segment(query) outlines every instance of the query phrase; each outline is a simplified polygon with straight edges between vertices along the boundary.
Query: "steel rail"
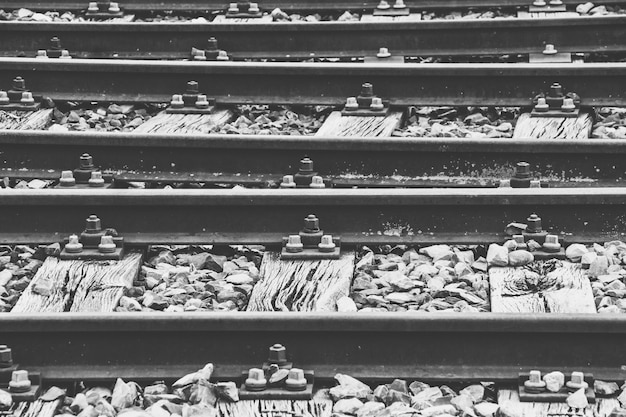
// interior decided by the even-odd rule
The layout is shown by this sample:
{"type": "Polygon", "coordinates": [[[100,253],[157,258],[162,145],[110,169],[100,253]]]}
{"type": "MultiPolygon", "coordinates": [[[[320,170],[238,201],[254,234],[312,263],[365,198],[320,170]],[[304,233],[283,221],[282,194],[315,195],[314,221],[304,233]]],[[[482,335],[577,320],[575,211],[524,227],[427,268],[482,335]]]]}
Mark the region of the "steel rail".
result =
{"type": "Polygon", "coordinates": [[[190,58],[191,47],[204,48],[209,36],[216,36],[220,48],[226,50],[234,59],[251,58],[266,58],[289,59],[319,57],[373,56],[383,46],[389,48],[393,54],[408,56],[515,54],[539,53],[545,43],[553,43],[561,52],[617,52],[626,50],[622,40],[626,35],[626,16],[617,16],[574,18],[459,20],[424,21],[415,23],[385,22],[260,23],[236,24],[148,23],[62,23],[0,22],[0,56],[35,56],[38,49],[47,49],[52,36],[59,36],[64,47],[76,58],[116,58],[177,59],[190,58]]]}
{"type": "Polygon", "coordinates": [[[513,106],[528,105],[533,96],[548,89],[551,83],[560,82],[566,91],[574,91],[581,96],[584,105],[595,106],[607,105],[620,106],[626,103],[626,63],[604,64],[408,64],[400,65],[360,64],[228,63],[181,62],[112,60],[87,60],[53,61],[23,58],[0,59],[0,77],[7,89],[13,76],[21,75],[26,79],[27,85],[34,93],[62,100],[149,102],[166,102],[175,93],[184,91],[186,82],[193,79],[199,82],[201,90],[222,103],[293,104],[321,104],[338,105],[344,103],[346,97],[357,95],[363,82],[372,82],[378,95],[392,100],[392,105],[502,105],[513,106]]]}
{"type": "Polygon", "coordinates": [[[626,375],[620,348],[626,341],[626,317],[613,315],[511,314],[446,314],[428,313],[420,314],[394,313],[381,314],[261,313],[156,313],[75,314],[71,313],[21,315],[6,313],[0,321],[1,340],[13,348],[13,358],[23,369],[40,370],[48,380],[80,380],[117,378],[147,380],[178,377],[211,362],[215,364],[215,376],[220,379],[239,378],[243,371],[266,360],[268,347],[275,343],[284,343],[291,358],[302,367],[315,370],[317,379],[328,380],[338,372],[369,380],[400,378],[435,380],[515,380],[518,372],[533,369],[584,370],[603,380],[622,380],[626,375]]]}
{"type": "Polygon", "coordinates": [[[572,186],[623,185],[626,169],[626,141],[606,139],[572,140],[429,138],[368,138],[220,135],[173,135],[85,132],[56,133],[43,131],[0,131],[0,177],[58,179],[61,171],[78,167],[79,156],[84,153],[91,153],[98,168],[154,180],[159,176],[165,181],[197,181],[261,185],[268,181],[279,182],[283,175],[293,174],[298,171],[300,159],[306,155],[313,159],[316,172],[327,178],[333,178],[338,185],[375,186],[496,186],[499,179],[509,178],[517,161],[530,162],[533,176],[552,186],[572,186]]]}
{"type": "MultiPolygon", "coordinates": [[[[284,10],[307,10],[311,11],[342,10],[353,10],[374,9],[378,4],[378,0],[342,0],[338,1],[324,0],[301,0],[297,1],[279,0],[271,0],[258,2],[262,10],[271,10],[278,7],[284,10]]],[[[130,0],[120,2],[120,6],[126,10],[132,12],[162,10],[189,11],[207,11],[226,10],[228,3],[222,0],[187,0],[166,2],[150,0],[130,0]]],[[[499,7],[525,7],[532,3],[524,0],[408,0],[404,2],[411,8],[422,9],[447,9],[470,8],[499,7]]],[[[82,1],[61,0],[51,1],[1,0],[0,9],[7,9],[28,8],[32,10],[69,10],[78,11],[87,9],[86,3],[82,1]]],[[[602,4],[623,4],[624,0],[604,0],[602,4]]],[[[581,3],[577,0],[564,0],[565,4],[574,6],[581,3]]]]}
{"type": "Polygon", "coordinates": [[[97,213],[108,227],[115,227],[132,243],[247,243],[278,244],[283,236],[294,230],[299,230],[301,221],[307,214],[314,213],[320,217],[324,229],[331,234],[340,235],[348,245],[387,242],[413,243],[438,241],[471,243],[502,240],[504,226],[512,221],[523,221],[532,212],[539,213],[544,220],[544,227],[557,233],[567,242],[584,242],[622,238],[626,228],[623,208],[626,201],[626,188],[579,188],[569,189],[402,189],[374,190],[370,189],[326,190],[128,190],[2,190],[0,201],[0,241],[5,242],[34,242],[57,241],[82,228],[84,220],[90,214],[97,213]]]}

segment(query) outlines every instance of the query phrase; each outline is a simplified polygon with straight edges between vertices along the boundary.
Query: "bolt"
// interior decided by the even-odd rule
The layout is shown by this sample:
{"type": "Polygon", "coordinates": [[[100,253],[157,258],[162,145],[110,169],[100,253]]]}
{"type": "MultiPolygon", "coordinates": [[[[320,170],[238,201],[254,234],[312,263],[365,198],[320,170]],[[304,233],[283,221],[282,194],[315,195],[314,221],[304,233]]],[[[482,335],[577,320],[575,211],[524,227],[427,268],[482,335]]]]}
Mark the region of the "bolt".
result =
{"type": "Polygon", "coordinates": [[[113,238],[114,237],[105,235],[101,237],[101,241],[99,245],[98,246],[98,251],[102,253],[114,253],[116,249],[116,245],[113,240],[113,238]]]}
{"type": "Polygon", "coordinates": [[[309,157],[305,156],[304,158],[300,160],[299,174],[300,173],[309,173],[313,172],[314,166],[313,167],[313,162],[309,157]]]}
{"type": "Polygon", "coordinates": [[[31,92],[22,92],[22,97],[20,101],[21,104],[28,105],[32,105],[36,102],[35,101],[31,92]]]}
{"type": "Polygon", "coordinates": [[[90,178],[88,181],[89,186],[92,187],[103,187],[104,185],[104,180],[102,176],[102,172],[98,171],[92,171],[91,174],[90,178]]]}
{"type": "Polygon", "coordinates": [[[406,8],[406,6],[404,2],[404,0],[396,0],[394,5],[393,8],[396,9],[402,9],[406,8]]]}
{"type": "Polygon", "coordinates": [[[311,214],[304,219],[304,231],[309,232],[309,233],[316,232],[320,230],[319,225],[319,220],[315,215],[311,214]]]}
{"type": "Polygon", "coordinates": [[[76,185],[76,181],[71,170],[64,170],[66,171],[62,171],[61,176],[59,181],[59,185],[63,187],[71,187],[76,185]]]}
{"type": "Polygon", "coordinates": [[[531,180],[530,184],[530,188],[541,188],[541,181],[539,180],[531,180]]]}
{"type": "Polygon", "coordinates": [[[526,231],[530,233],[540,233],[542,230],[541,222],[541,218],[534,213],[527,218],[528,226],[526,231]]]}
{"type": "Polygon", "coordinates": [[[359,94],[363,97],[371,97],[374,95],[373,90],[373,85],[370,83],[363,83],[361,89],[361,94],[359,94]]]}
{"type": "Polygon", "coordinates": [[[381,47],[380,49],[379,47],[379,51],[376,56],[379,58],[387,58],[391,56],[391,54],[388,49],[389,48],[383,47],[381,47]]]}
{"type": "Polygon", "coordinates": [[[267,384],[267,381],[264,374],[263,370],[258,368],[251,368],[248,373],[248,377],[245,382],[246,389],[249,391],[261,391],[265,389],[267,384]]]}
{"type": "Polygon", "coordinates": [[[93,163],[93,159],[91,155],[87,153],[83,153],[80,157],[79,164],[79,168],[82,169],[88,170],[89,169],[93,169],[94,167],[93,163]]]}
{"type": "Polygon", "coordinates": [[[545,240],[543,244],[543,249],[547,252],[556,252],[560,251],[561,247],[561,245],[559,242],[558,236],[554,235],[546,235],[545,240]]]}
{"type": "Polygon", "coordinates": [[[13,363],[12,358],[12,350],[6,345],[0,345],[0,368],[4,368],[12,366],[13,363]]]}
{"type": "Polygon", "coordinates": [[[560,84],[555,82],[550,86],[550,90],[548,96],[550,97],[559,98],[563,96],[562,87],[560,84]]]}
{"type": "Polygon", "coordinates": [[[584,389],[588,388],[588,383],[584,381],[584,374],[581,372],[576,372],[576,371],[571,373],[571,375],[570,382],[569,380],[566,384],[568,390],[573,391],[580,390],[578,389],[584,388],[584,389]]]}
{"type": "Polygon", "coordinates": [[[170,107],[175,108],[183,108],[184,106],[184,102],[182,96],[183,95],[177,94],[173,95],[170,103],[170,107]]]}
{"type": "Polygon", "coordinates": [[[90,215],[86,220],[86,222],[85,231],[89,233],[96,233],[101,231],[101,222],[99,218],[95,215],[90,215]]]}
{"type": "Polygon", "coordinates": [[[348,97],[346,101],[345,108],[347,110],[357,110],[359,106],[357,101],[356,97],[348,97]]]}
{"type": "Polygon", "coordinates": [[[13,81],[12,86],[13,84],[13,89],[18,90],[24,90],[25,88],[25,80],[20,76],[19,76],[13,79],[13,81]]]}
{"type": "Polygon", "coordinates": [[[280,185],[280,188],[296,188],[296,184],[294,181],[294,179],[293,175],[285,175],[280,185]]]}
{"type": "Polygon", "coordinates": [[[218,42],[216,38],[214,37],[210,37],[207,42],[207,48],[205,48],[209,51],[213,51],[214,52],[218,50],[218,42]]]}
{"type": "Polygon", "coordinates": [[[91,13],[95,13],[99,12],[98,2],[89,2],[87,11],[91,13]]]}
{"type": "Polygon", "coordinates": [[[9,384],[9,392],[26,392],[30,390],[31,386],[31,382],[29,379],[28,371],[24,370],[17,370],[12,372],[12,378],[9,384]]]}
{"type": "Polygon", "coordinates": [[[83,248],[83,246],[79,241],[79,239],[77,235],[74,234],[69,236],[69,241],[65,246],[65,251],[69,253],[78,253],[82,252],[83,248]]]}
{"type": "Polygon", "coordinates": [[[268,363],[272,364],[272,363],[280,365],[285,364],[287,361],[286,353],[286,349],[283,345],[279,344],[275,344],[269,348],[269,352],[268,363]]]}
{"type": "Polygon", "coordinates": [[[304,248],[299,235],[289,235],[287,244],[285,246],[286,252],[291,253],[295,253],[302,252],[304,248]]]}
{"type": "Polygon", "coordinates": [[[552,55],[557,54],[558,51],[556,50],[554,45],[552,44],[547,44],[546,43],[545,48],[542,53],[545,55],[552,55]]]}
{"type": "Polygon", "coordinates": [[[541,378],[541,372],[537,370],[532,370],[529,375],[529,379],[524,382],[524,387],[525,391],[534,393],[541,392],[545,390],[546,384],[541,378]]]}
{"type": "Polygon", "coordinates": [[[230,59],[226,51],[222,50],[220,50],[217,55],[216,58],[217,61],[227,61],[230,59]]]}
{"type": "Polygon", "coordinates": [[[550,0],[549,3],[552,6],[559,6],[563,5],[563,2],[560,0],[550,0]]]}
{"type": "Polygon", "coordinates": [[[72,59],[71,55],[70,55],[68,50],[65,49],[61,51],[61,56],[60,54],[59,59],[72,59]]]}
{"type": "Polygon", "coordinates": [[[324,188],[325,188],[325,185],[322,177],[320,176],[313,176],[311,180],[310,187],[311,188],[319,189],[324,188]]]}
{"type": "Polygon", "coordinates": [[[258,4],[258,3],[251,2],[249,5],[248,12],[251,13],[259,13],[260,11],[258,4]]]}
{"type": "Polygon", "coordinates": [[[50,40],[49,44],[51,49],[57,49],[55,50],[61,49],[61,42],[59,37],[55,36],[53,36],[50,40]]]}
{"type": "Polygon", "coordinates": [[[545,7],[547,5],[545,1],[543,0],[534,0],[532,4],[536,7],[545,7]]]}
{"type": "Polygon", "coordinates": [[[541,97],[542,98],[538,98],[538,101],[534,109],[539,112],[546,112],[549,110],[549,106],[545,98],[541,97]]]}
{"type": "Polygon", "coordinates": [[[515,172],[514,176],[517,178],[526,178],[530,177],[530,173],[529,164],[526,162],[518,162],[515,168],[515,172]]]}
{"type": "Polygon", "coordinates": [[[320,252],[332,252],[334,251],[336,246],[333,240],[332,235],[323,235],[321,241],[318,245],[318,248],[320,252]]]}
{"type": "Polygon", "coordinates": [[[499,181],[499,185],[498,188],[511,188],[510,180],[508,179],[502,179],[499,181]]]}
{"type": "Polygon", "coordinates": [[[48,56],[46,50],[38,50],[37,53],[36,58],[40,59],[44,59],[48,58],[48,56]]]}
{"type": "Polygon", "coordinates": [[[208,100],[207,99],[206,95],[202,94],[199,94],[195,103],[196,108],[201,109],[208,109],[210,104],[208,100]]]}
{"type": "Polygon", "coordinates": [[[238,4],[236,3],[231,3],[229,4],[228,13],[238,13],[239,11],[238,4]]]}
{"type": "Polygon", "coordinates": [[[187,85],[186,93],[191,94],[197,94],[199,91],[199,86],[197,81],[189,81],[188,80],[187,85]]]}
{"type": "Polygon", "coordinates": [[[384,109],[384,105],[381,98],[377,97],[373,97],[370,105],[370,109],[374,111],[379,111],[384,109]]]}
{"type": "Polygon", "coordinates": [[[118,13],[120,12],[120,8],[118,3],[116,2],[110,2],[108,10],[111,13],[118,13]]]}
{"type": "Polygon", "coordinates": [[[572,98],[564,98],[563,103],[561,107],[561,110],[567,112],[573,112],[575,109],[576,108],[574,102],[572,98]]]}
{"type": "Polygon", "coordinates": [[[382,10],[387,10],[391,7],[386,0],[380,0],[379,5],[378,3],[377,9],[382,10]]]}
{"type": "Polygon", "coordinates": [[[302,391],[306,389],[307,382],[304,376],[304,370],[297,368],[292,368],[289,372],[288,377],[285,383],[286,389],[292,391],[302,391]]]}
{"type": "Polygon", "coordinates": [[[525,244],[525,239],[523,235],[513,235],[512,237],[515,242],[517,246],[517,249],[527,249],[528,247],[526,243],[525,244]]]}
{"type": "Polygon", "coordinates": [[[197,50],[193,51],[194,54],[193,59],[196,60],[201,60],[203,61],[207,59],[206,56],[206,52],[203,50],[197,50]]]}
{"type": "Polygon", "coordinates": [[[6,91],[2,90],[0,90],[0,105],[4,105],[9,104],[10,101],[8,95],[6,91]]]}

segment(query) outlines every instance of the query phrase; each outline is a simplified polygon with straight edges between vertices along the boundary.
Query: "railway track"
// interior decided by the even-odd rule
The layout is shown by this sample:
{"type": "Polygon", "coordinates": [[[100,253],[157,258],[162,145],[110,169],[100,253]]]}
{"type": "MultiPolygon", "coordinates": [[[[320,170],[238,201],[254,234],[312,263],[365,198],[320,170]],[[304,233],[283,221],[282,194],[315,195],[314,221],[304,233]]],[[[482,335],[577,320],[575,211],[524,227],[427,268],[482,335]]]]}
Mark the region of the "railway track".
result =
{"type": "MultiPolygon", "coordinates": [[[[0,177],[57,179],[61,171],[76,168],[80,154],[90,152],[98,165],[122,181],[201,182],[213,186],[241,184],[254,188],[275,187],[283,175],[295,173],[304,154],[314,159],[316,170],[339,189],[309,190],[217,189],[0,189],[0,250],[16,259],[13,245],[34,245],[65,241],[94,212],[123,235],[127,248],[147,253],[165,245],[212,245],[218,251],[226,245],[265,245],[265,257],[274,256],[289,231],[297,230],[306,214],[316,213],[327,231],[341,238],[342,249],[358,260],[367,247],[417,248],[438,244],[467,245],[488,258],[488,244],[505,242],[504,226],[537,212],[562,245],[610,242],[624,238],[624,144],[613,140],[562,141],[529,139],[361,138],[222,135],[162,135],[158,134],[0,131],[0,177]],[[526,160],[545,188],[519,189],[495,188],[520,160],[526,160]]],[[[319,387],[328,386],[338,371],[376,383],[399,378],[449,382],[490,380],[510,384],[530,369],[573,371],[581,368],[604,380],[624,380],[626,372],[619,347],[626,341],[624,314],[487,313],[306,313],[302,312],[110,313],[3,313],[0,322],[1,343],[10,344],[21,367],[42,371],[47,383],[71,384],[79,380],[109,380],[117,377],[146,381],[176,378],[211,361],[217,364],[215,378],[239,381],[242,371],[265,361],[268,346],[281,342],[302,367],[315,370],[319,387]]],[[[0,87],[22,75],[35,96],[75,102],[165,103],[192,79],[220,106],[239,104],[299,105],[341,105],[367,81],[395,108],[410,106],[530,106],[532,98],[555,82],[580,95],[586,107],[624,106],[626,64],[430,64],[426,65],[167,62],[100,59],[60,61],[2,57],[0,67],[0,87]]],[[[51,36],[57,34],[76,57],[111,58],[113,50],[123,58],[184,58],[191,46],[214,34],[234,58],[303,57],[315,49],[315,55],[363,56],[383,45],[408,56],[417,52],[429,55],[526,53],[551,40],[564,50],[579,52],[622,52],[622,16],[582,19],[576,30],[561,30],[572,22],[566,19],[459,22],[422,22],[415,24],[208,25],[97,24],[107,43],[94,36],[87,44],[73,44],[74,39],[91,37],[92,25],[0,23],[0,54],[30,53],[51,36]],[[507,37],[503,45],[485,40],[492,34],[507,37]]],[[[222,10],[224,4],[191,2],[163,5],[138,1],[122,5],[127,10],[222,10]]],[[[265,3],[262,8],[280,7],[286,10],[362,10],[372,3],[265,3]]],[[[5,2],[0,7],[79,10],[85,5],[5,2]]],[[[409,7],[444,9],[471,6],[466,1],[433,2],[408,3],[409,7]]],[[[592,307],[600,309],[606,289],[594,277],[592,307]]],[[[507,0],[501,7],[523,7],[519,0],[507,0]]],[[[492,7],[491,0],[470,3],[474,7],[492,7]]]]}
{"type": "Polygon", "coordinates": [[[34,95],[47,96],[54,100],[138,102],[169,102],[172,95],[183,91],[188,80],[196,80],[209,97],[215,98],[218,104],[271,104],[338,105],[345,103],[346,98],[359,92],[361,85],[366,82],[372,83],[378,95],[392,100],[391,106],[428,105],[438,106],[445,105],[461,106],[466,105],[527,106],[535,95],[548,90],[552,82],[559,82],[566,91],[574,91],[581,97],[583,106],[620,106],[624,104],[626,93],[625,82],[626,64],[449,64],[409,65],[361,64],[228,63],[168,62],[150,62],[99,60],[45,61],[22,58],[0,58],[0,77],[8,88],[14,77],[23,76],[34,95]]]}
{"type": "Polygon", "coordinates": [[[36,56],[37,50],[49,48],[51,38],[58,35],[64,48],[75,58],[190,59],[191,47],[202,48],[208,47],[207,39],[211,35],[218,40],[219,48],[225,50],[235,60],[267,58],[287,60],[333,57],[374,57],[380,47],[387,47],[395,56],[466,56],[540,53],[546,43],[555,44],[560,52],[587,53],[609,53],[624,52],[623,42],[625,16],[600,16],[602,17],[530,19],[500,19],[410,22],[338,22],[296,23],[202,23],[68,23],[0,22],[0,56],[36,56]]]}

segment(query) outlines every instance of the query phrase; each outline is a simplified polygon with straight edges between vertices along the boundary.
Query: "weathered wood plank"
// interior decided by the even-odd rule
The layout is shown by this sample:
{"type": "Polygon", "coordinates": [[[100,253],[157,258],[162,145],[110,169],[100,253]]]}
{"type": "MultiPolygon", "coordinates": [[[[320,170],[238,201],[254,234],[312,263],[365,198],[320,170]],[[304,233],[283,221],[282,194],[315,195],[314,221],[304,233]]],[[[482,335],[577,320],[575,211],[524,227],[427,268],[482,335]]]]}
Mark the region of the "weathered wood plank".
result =
{"type": "Polygon", "coordinates": [[[588,139],[591,133],[593,125],[593,120],[589,113],[582,113],[579,117],[575,118],[530,117],[530,113],[524,113],[518,118],[514,132],[513,138],[559,139],[588,139]]]}
{"type": "Polygon", "coordinates": [[[61,312],[65,311],[82,312],[113,312],[125,289],[130,287],[140,269],[142,256],[136,252],[126,255],[122,261],[85,261],[63,260],[53,257],[48,257],[44,262],[29,285],[21,296],[11,312],[16,313],[39,312],[61,312]]]}
{"type": "Polygon", "coordinates": [[[330,114],[324,123],[317,132],[316,136],[331,136],[347,137],[351,136],[360,137],[389,137],[400,124],[403,116],[403,112],[392,112],[386,116],[367,117],[355,116],[342,116],[340,111],[335,111],[330,114]]]}
{"type": "Polygon", "coordinates": [[[422,17],[421,13],[411,13],[406,16],[385,16],[363,15],[359,21],[366,22],[391,22],[389,21],[398,22],[412,22],[421,21],[422,17]]]}
{"type": "MultiPolygon", "coordinates": [[[[525,402],[520,402],[519,396],[517,390],[500,389],[498,392],[498,404],[501,406],[509,406],[514,407],[522,412],[521,417],[545,417],[554,414],[564,414],[572,411],[566,403],[547,403],[525,402]]],[[[585,408],[583,416],[587,417],[608,416],[615,407],[619,406],[618,400],[614,398],[605,398],[601,399],[597,399],[595,404],[591,404],[585,408]]]]}
{"type": "Polygon", "coordinates": [[[164,111],[151,118],[136,128],[132,133],[149,133],[172,134],[178,133],[183,134],[207,134],[212,132],[215,127],[220,126],[232,120],[233,114],[231,110],[216,110],[210,114],[170,114],[164,111]]]}
{"type": "Polygon", "coordinates": [[[8,111],[0,110],[0,129],[11,130],[37,130],[46,128],[52,119],[53,109],[43,109],[31,112],[15,111],[8,111]]]}
{"type": "Polygon", "coordinates": [[[348,296],[354,269],[354,252],[343,252],[339,260],[327,260],[315,261],[301,260],[281,261],[279,253],[271,252],[264,255],[260,270],[261,279],[254,287],[247,310],[252,311],[336,311],[336,300],[343,296],[348,296]]]}
{"type": "Polygon", "coordinates": [[[579,264],[575,264],[565,261],[549,260],[551,261],[536,261],[525,267],[490,267],[489,274],[492,312],[542,312],[565,313],[596,313],[592,290],[588,277],[584,273],[579,264]]]}

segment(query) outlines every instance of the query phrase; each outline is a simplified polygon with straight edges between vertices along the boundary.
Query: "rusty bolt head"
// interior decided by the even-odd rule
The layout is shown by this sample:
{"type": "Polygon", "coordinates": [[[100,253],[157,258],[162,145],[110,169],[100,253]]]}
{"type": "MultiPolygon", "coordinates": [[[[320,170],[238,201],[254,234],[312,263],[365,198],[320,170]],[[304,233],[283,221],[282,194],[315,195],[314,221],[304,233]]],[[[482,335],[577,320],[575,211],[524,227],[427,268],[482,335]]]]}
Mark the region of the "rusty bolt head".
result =
{"type": "Polygon", "coordinates": [[[519,162],[516,164],[515,171],[515,175],[513,175],[517,178],[529,178],[530,176],[530,170],[529,166],[531,166],[526,162],[519,162]]]}
{"type": "Polygon", "coordinates": [[[101,222],[99,218],[95,215],[90,215],[86,220],[86,231],[89,232],[100,232],[101,230],[101,222]]]}
{"type": "Polygon", "coordinates": [[[19,76],[13,79],[13,81],[12,86],[13,84],[13,89],[18,90],[24,90],[25,88],[25,80],[20,76],[19,76]]]}
{"type": "Polygon", "coordinates": [[[374,95],[373,90],[373,85],[370,83],[363,83],[361,89],[361,93],[360,95],[364,97],[370,97],[374,95]]]}
{"type": "Polygon", "coordinates": [[[551,97],[556,97],[556,98],[564,96],[563,95],[562,86],[558,83],[554,82],[550,87],[550,90],[548,95],[551,97]]]}
{"type": "Polygon", "coordinates": [[[299,171],[302,173],[313,172],[313,162],[309,157],[305,156],[304,158],[300,160],[300,166],[299,171]]]}
{"type": "Polygon", "coordinates": [[[187,88],[186,92],[192,94],[197,94],[199,90],[199,86],[197,81],[188,81],[187,84],[187,88]]]}
{"type": "Polygon", "coordinates": [[[283,364],[287,361],[286,353],[286,349],[283,345],[279,344],[275,344],[269,348],[269,353],[268,362],[278,364],[278,365],[283,364]]]}
{"type": "Polygon", "coordinates": [[[534,213],[527,218],[528,225],[527,232],[534,233],[538,233],[542,231],[541,218],[534,213]]]}
{"type": "Polygon", "coordinates": [[[211,37],[208,39],[207,46],[207,50],[211,51],[215,51],[218,50],[218,43],[216,38],[215,37],[211,37]]]}
{"type": "Polygon", "coordinates": [[[0,367],[4,367],[11,366],[13,362],[12,361],[12,352],[10,348],[6,345],[0,345],[0,367]]]}
{"type": "Polygon", "coordinates": [[[53,49],[61,49],[61,42],[59,37],[55,36],[50,39],[50,47],[53,49]]]}
{"type": "Polygon", "coordinates": [[[93,161],[93,159],[91,155],[87,153],[83,153],[80,158],[79,167],[82,169],[89,169],[94,168],[93,161]]]}
{"type": "Polygon", "coordinates": [[[319,220],[315,215],[311,214],[304,219],[304,227],[305,231],[313,232],[314,231],[319,231],[319,220]]]}

